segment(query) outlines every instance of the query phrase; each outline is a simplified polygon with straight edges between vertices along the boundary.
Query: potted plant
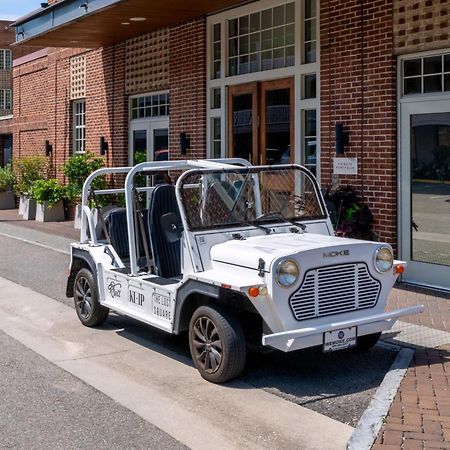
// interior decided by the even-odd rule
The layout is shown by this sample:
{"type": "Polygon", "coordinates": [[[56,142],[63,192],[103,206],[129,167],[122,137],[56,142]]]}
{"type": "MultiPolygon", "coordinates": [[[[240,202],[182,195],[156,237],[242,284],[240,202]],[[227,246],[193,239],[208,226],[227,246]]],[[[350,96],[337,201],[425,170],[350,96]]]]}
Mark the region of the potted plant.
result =
{"type": "Polygon", "coordinates": [[[31,196],[36,202],[36,221],[42,222],[63,221],[65,218],[63,201],[62,201],[65,196],[65,188],[57,179],[50,179],[46,180],[35,180],[31,189],[31,196]]]}
{"type": "Polygon", "coordinates": [[[368,206],[364,204],[358,195],[354,191],[351,186],[337,188],[339,189],[331,193],[329,188],[325,194],[325,198],[332,222],[335,228],[337,236],[376,241],[379,239],[373,229],[373,215],[368,206]]]}
{"type": "MultiPolygon", "coordinates": [[[[63,173],[68,177],[69,183],[66,190],[68,200],[75,202],[75,219],[74,228],[81,228],[81,198],[83,185],[87,177],[94,171],[104,167],[104,159],[100,157],[95,157],[94,153],[90,152],[85,152],[87,153],[74,155],[67,160],[63,167],[63,173]]],[[[93,189],[101,189],[104,184],[104,178],[97,178],[93,184],[93,189]]]]}
{"type": "Polygon", "coordinates": [[[0,168],[0,210],[11,209],[15,209],[16,205],[14,192],[12,190],[12,186],[14,185],[15,179],[14,173],[10,165],[6,165],[4,168],[0,168]]]}
{"type": "Polygon", "coordinates": [[[31,190],[33,183],[37,180],[46,178],[47,176],[49,166],[49,162],[46,157],[38,155],[31,156],[19,159],[14,159],[13,164],[15,175],[15,179],[14,190],[20,198],[19,207],[19,214],[21,214],[25,220],[34,220],[36,212],[36,202],[31,197],[31,190]]]}

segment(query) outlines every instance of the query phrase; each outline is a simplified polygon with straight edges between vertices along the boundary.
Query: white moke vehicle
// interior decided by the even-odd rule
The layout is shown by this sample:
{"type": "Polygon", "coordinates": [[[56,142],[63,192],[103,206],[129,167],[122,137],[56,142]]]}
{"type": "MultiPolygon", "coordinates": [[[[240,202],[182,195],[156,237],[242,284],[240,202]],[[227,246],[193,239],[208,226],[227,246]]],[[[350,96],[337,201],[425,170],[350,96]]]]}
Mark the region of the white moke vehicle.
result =
{"type": "Polygon", "coordinates": [[[316,181],[308,170],[298,165],[254,166],[240,159],[144,162],[134,167],[101,169],[93,173],[85,182],[83,193],[83,216],[80,242],[71,244],[71,261],[66,296],[73,297],[78,318],[85,326],[97,326],[106,320],[110,309],[170,333],[188,332],[190,349],[194,364],[204,378],[219,384],[237,377],[244,369],[248,343],[287,352],[320,345],[327,352],[353,347],[368,348],[376,343],[382,331],[390,328],[399,316],[421,312],[421,305],[385,313],[388,296],[405,263],[394,260],[392,249],[388,244],[335,237],[325,205],[316,181]],[[121,192],[125,194],[126,207],[109,210],[104,216],[89,207],[91,185],[95,178],[110,174],[125,177],[124,188],[95,191],[96,196],[121,192]],[[170,171],[178,176],[176,184],[164,183],[152,187],[134,188],[135,176],[171,180],[167,175],[170,171]],[[147,206],[144,210],[137,198],[145,191],[147,206]]]}

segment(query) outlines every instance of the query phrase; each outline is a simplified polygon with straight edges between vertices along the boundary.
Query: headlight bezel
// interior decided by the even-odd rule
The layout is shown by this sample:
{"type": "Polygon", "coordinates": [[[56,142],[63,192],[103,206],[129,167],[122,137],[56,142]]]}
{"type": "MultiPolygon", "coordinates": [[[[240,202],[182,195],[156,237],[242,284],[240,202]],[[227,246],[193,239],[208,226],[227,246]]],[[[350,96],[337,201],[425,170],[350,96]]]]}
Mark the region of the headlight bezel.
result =
{"type": "Polygon", "coordinates": [[[300,275],[300,267],[298,263],[298,262],[291,258],[286,258],[288,259],[283,259],[277,263],[276,269],[275,272],[275,279],[278,285],[283,288],[289,288],[291,287],[298,282],[300,275]],[[285,264],[293,264],[296,268],[296,274],[294,279],[291,283],[287,284],[282,283],[281,280],[281,276],[284,275],[280,272],[285,264]]]}
{"type": "Polygon", "coordinates": [[[394,260],[394,255],[392,250],[389,246],[383,245],[384,246],[379,246],[375,251],[374,253],[373,262],[375,269],[378,273],[383,274],[387,273],[393,268],[394,260]],[[385,270],[381,269],[377,263],[378,259],[378,257],[381,251],[387,251],[390,253],[391,261],[390,266],[385,270]]]}

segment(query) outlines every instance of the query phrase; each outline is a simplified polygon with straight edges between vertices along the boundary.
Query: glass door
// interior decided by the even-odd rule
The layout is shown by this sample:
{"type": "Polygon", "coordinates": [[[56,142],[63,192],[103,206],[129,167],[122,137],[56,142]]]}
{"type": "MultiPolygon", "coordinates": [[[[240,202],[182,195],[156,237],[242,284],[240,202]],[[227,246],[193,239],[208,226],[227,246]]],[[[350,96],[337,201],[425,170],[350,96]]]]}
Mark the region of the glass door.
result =
{"type": "Polygon", "coordinates": [[[259,146],[258,139],[258,121],[259,117],[258,104],[258,83],[250,83],[241,85],[228,87],[228,157],[244,158],[254,164],[258,164],[258,150],[259,146]]]}
{"type": "Polygon", "coordinates": [[[163,120],[135,120],[130,123],[129,150],[129,164],[132,165],[146,161],[161,161],[169,159],[168,137],[169,135],[169,122],[167,118],[163,120]]]}
{"type": "Polygon", "coordinates": [[[294,162],[294,79],[289,79],[270,81],[261,83],[261,131],[260,164],[285,164],[294,162]]]}
{"type": "Polygon", "coordinates": [[[294,162],[294,78],[252,83],[228,87],[228,139],[229,157],[240,157],[248,160],[253,164],[280,164],[294,162]]]}
{"type": "Polygon", "coordinates": [[[430,101],[418,103],[403,104],[401,108],[401,148],[402,152],[401,161],[401,256],[409,262],[404,277],[405,281],[428,285],[450,290],[450,110],[448,101],[430,101]]]}

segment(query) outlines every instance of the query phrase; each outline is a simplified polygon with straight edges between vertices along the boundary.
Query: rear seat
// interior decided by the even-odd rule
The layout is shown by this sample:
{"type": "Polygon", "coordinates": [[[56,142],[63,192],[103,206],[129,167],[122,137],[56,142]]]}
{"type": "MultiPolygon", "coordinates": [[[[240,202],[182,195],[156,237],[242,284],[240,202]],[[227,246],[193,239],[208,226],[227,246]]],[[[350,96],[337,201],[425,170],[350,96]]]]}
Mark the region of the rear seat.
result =
{"type": "MultiPolygon", "coordinates": [[[[111,244],[124,263],[129,262],[129,244],[127,227],[126,210],[125,208],[114,208],[105,213],[104,220],[110,239],[111,244]]],[[[140,225],[137,222],[138,235],[141,261],[139,262],[139,266],[142,267],[146,265],[145,258],[145,253],[142,234],[140,225]]],[[[148,245],[150,251],[150,239],[148,229],[148,210],[146,209],[141,210],[143,215],[144,227],[148,245]]]]}

